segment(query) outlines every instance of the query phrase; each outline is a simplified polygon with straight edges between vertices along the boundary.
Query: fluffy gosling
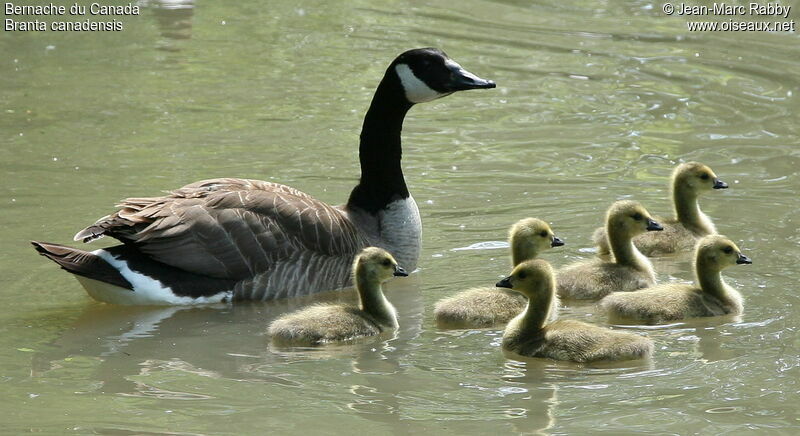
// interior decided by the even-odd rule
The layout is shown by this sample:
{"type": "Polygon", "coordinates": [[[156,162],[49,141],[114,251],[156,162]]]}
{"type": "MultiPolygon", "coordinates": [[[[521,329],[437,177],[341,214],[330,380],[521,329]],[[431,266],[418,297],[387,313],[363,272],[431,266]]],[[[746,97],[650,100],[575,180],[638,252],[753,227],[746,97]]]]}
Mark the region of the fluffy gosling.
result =
{"type": "MultiPolygon", "coordinates": [[[[505,324],[520,313],[526,307],[527,299],[519,293],[493,287],[479,287],[466,290],[449,297],[442,299],[435,304],[434,315],[438,325],[444,328],[482,328],[505,324]]],[[[532,218],[525,218],[514,224],[509,231],[509,241],[512,257],[512,267],[524,261],[534,259],[543,251],[555,247],[564,245],[563,241],[555,236],[549,225],[540,219],[532,218]]],[[[559,302],[555,297],[552,302],[555,310],[559,302]]],[[[552,310],[553,315],[557,312],[552,310]]]]}
{"type": "Polygon", "coordinates": [[[656,283],[654,270],[649,260],[640,253],[631,242],[631,238],[648,231],[659,231],[663,229],[638,202],[625,200],[613,203],[606,213],[606,231],[608,235],[614,260],[609,261],[598,258],[569,265],[558,271],[558,294],[561,298],[572,299],[598,299],[616,291],[631,291],[652,286],[656,283]]]}
{"type": "Polygon", "coordinates": [[[743,305],[740,293],[725,283],[720,274],[722,270],[732,265],[753,263],[730,239],[720,235],[708,235],[697,243],[695,263],[696,285],[680,284],[665,284],[633,293],[617,293],[609,295],[601,301],[601,307],[613,317],[633,319],[653,323],[658,323],[696,317],[709,317],[729,314],[738,315],[742,313],[743,305]]]}
{"type": "Polygon", "coordinates": [[[359,296],[360,302],[358,307],[346,305],[324,304],[317,304],[280,317],[270,324],[268,331],[274,342],[289,345],[315,345],[328,342],[341,341],[360,337],[377,335],[387,329],[396,329],[398,326],[396,310],[383,294],[381,284],[394,276],[405,276],[409,275],[397,263],[391,254],[380,248],[367,247],[356,258],[353,265],[354,283],[359,296]]]}
{"type": "Polygon", "coordinates": [[[574,320],[560,320],[548,323],[556,286],[553,270],[549,264],[542,260],[531,260],[518,265],[510,276],[497,283],[498,287],[510,288],[526,296],[529,301],[525,310],[509,322],[503,334],[502,349],[524,356],[548,358],[558,360],[578,362],[613,361],[647,358],[653,353],[653,342],[648,338],[635,334],[615,331],[574,320]]]}
{"type": "MultiPolygon", "coordinates": [[[[695,162],[689,162],[678,165],[672,173],[670,185],[675,217],[665,219],[655,217],[662,224],[664,231],[656,233],[646,233],[633,238],[634,245],[646,256],[658,256],[683,251],[692,250],[697,241],[704,236],[717,233],[716,229],[710,218],[700,210],[697,200],[699,195],[713,189],[725,189],[729,186],[718,177],[708,166],[695,162]]],[[[606,236],[605,229],[601,227],[594,232],[593,239],[598,248],[599,254],[606,255],[610,253],[610,249],[606,236]]]]}

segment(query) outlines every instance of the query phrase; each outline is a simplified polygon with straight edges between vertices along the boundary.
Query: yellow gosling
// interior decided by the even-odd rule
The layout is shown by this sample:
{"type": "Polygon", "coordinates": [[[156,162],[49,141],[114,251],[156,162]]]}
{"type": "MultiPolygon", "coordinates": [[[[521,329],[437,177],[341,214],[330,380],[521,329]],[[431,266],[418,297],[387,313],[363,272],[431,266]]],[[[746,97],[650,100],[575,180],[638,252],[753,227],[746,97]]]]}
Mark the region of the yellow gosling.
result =
{"type": "Polygon", "coordinates": [[[601,301],[601,307],[607,311],[611,317],[634,319],[652,323],[658,323],[696,317],[709,317],[729,314],[738,315],[742,313],[743,305],[740,293],[725,283],[721,276],[721,271],[731,265],[752,263],[729,238],[719,235],[710,235],[701,239],[697,244],[695,261],[696,285],[680,284],[665,284],[633,293],[612,294],[601,301]]]}
{"type": "Polygon", "coordinates": [[[635,334],[616,331],[573,320],[562,320],[548,322],[552,308],[551,302],[555,295],[556,284],[552,268],[548,263],[542,260],[531,260],[518,265],[510,276],[497,283],[498,287],[510,288],[524,295],[529,301],[525,310],[509,322],[503,334],[502,349],[524,356],[548,358],[558,360],[578,362],[613,361],[647,358],[653,353],[653,342],[648,338],[635,334]]]}
{"type": "MultiPolygon", "coordinates": [[[[449,297],[440,300],[435,304],[434,315],[438,325],[444,328],[483,328],[505,324],[520,313],[526,307],[527,299],[519,293],[494,287],[479,287],[466,290],[449,297]]],[[[525,218],[514,224],[509,231],[509,241],[513,267],[524,261],[534,259],[542,252],[551,248],[564,245],[563,241],[555,236],[550,226],[544,221],[534,218],[525,218]]],[[[555,297],[552,302],[555,310],[559,301],[555,297]]]]}
{"type": "Polygon", "coordinates": [[[631,291],[652,286],[656,283],[654,271],[650,261],[635,248],[631,240],[635,236],[650,231],[659,231],[663,229],[638,202],[625,200],[613,203],[606,213],[606,230],[610,240],[613,257],[611,261],[598,258],[569,265],[558,272],[558,295],[562,298],[587,300],[598,299],[617,291],[631,291]]]}
{"type": "Polygon", "coordinates": [[[267,330],[273,341],[283,345],[315,345],[328,342],[341,341],[360,337],[377,335],[386,330],[398,328],[396,310],[383,294],[381,284],[394,276],[408,276],[387,251],[374,247],[367,247],[355,259],[353,269],[355,287],[359,295],[360,303],[358,307],[346,305],[317,304],[283,316],[272,322],[267,330]]]}
{"type": "MultiPolygon", "coordinates": [[[[634,244],[640,252],[647,256],[658,256],[678,252],[692,250],[697,241],[704,236],[717,233],[716,229],[710,218],[700,210],[697,200],[700,194],[713,189],[725,189],[729,186],[718,177],[708,166],[695,162],[689,162],[678,165],[672,173],[670,184],[675,214],[673,218],[664,219],[655,217],[664,228],[663,232],[642,234],[633,239],[634,244]]],[[[593,239],[601,255],[608,255],[610,251],[604,228],[599,228],[594,232],[593,239]]]]}

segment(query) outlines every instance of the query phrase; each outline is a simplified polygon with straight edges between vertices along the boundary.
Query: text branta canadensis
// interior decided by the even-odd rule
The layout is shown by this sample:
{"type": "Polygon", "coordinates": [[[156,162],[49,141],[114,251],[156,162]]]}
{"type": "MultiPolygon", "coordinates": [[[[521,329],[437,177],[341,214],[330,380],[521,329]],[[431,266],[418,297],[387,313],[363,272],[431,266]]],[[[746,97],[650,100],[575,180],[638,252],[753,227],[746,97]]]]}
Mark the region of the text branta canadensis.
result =
{"type": "MultiPolygon", "coordinates": [[[[716,228],[708,217],[699,208],[697,200],[701,193],[714,189],[725,189],[729,186],[717,177],[715,173],[708,166],[695,162],[689,162],[678,165],[674,170],[670,180],[670,187],[675,217],[666,219],[655,217],[663,227],[663,231],[658,233],[650,232],[634,237],[633,242],[639,251],[648,256],[655,256],[693,249],[698,239],[709,234],[716,234],[716,228]]],[[[594,232],[593,239],[598,248],[599,254],[604,255],[609,254],[610,250],[606,237],[605,229],[601,227],[594,232]]]]}
{"type": "Polygon", "coordinates": [[[739,316],[743,309],[742,298],[739,292],[725,283],[720,273],[723,269],[736,264],[751,264],[752,262],[731,240],[721,235],[710,235],[703,238],[697,243],[695,263],[696,284],[664,284],[632,293],[611,294],[601,301],[601,306],[613,317],[641,320],[651,323],[657,323],[694,317],[706,317],[730,314],[739,316]]]}
{"type": "Polygon", "coordinates": [[[374,247],[368,247],[359,254],[353,264],[354,283],[359,296],[359,306],[322,304],[314,305],[280,317],[270,324],[268,332],[274,342],[287,345],[314,345],[326,342],[340,341],[360,337],[377,335],[387,329],[394,329],[398,327],[396,310],[384,296],[381,284],[394,276],[408,276],[387,251],[374,247]]]}
{"type": "MultiPolygon", "coordinates": [[[[466,290],[437,302],[434,311],[435,318],[440,327],[461,328],[489,327],[506,323],[521,312],[527,304],[527,298],[517,292],[495,287],[480,287],[466,290]]],[[[540,219],[532,218],[525,218],[514,224],[509,231],[509,241],[512,257],[512,267],[524,261],[536,258],[539,253],[552,247],[565,245],[563,241],[555,236],[549,225],[540,219]]],[[[557,307],[559,301],[554,297],[552,304],[557,307]]],[[[555,309],[551,313],[556,314],[555,309]]]]}
{"type": "Polygon", "coordinates": [[[406,186],[401,165],[401,130],[405,115],[414,104],[430,101],[463,90],[496,87],[494,82],[482,79],[467,71],[437,48],[422,48],[404,52],[391,63],[377,88],[364,120],[359,147],[361,178],[344,206],[331,206],[293,188],[280,184],[255,180],[230,178],[206,180],[190,184],[161,197],[127,199],[121,202],[119,210],[77,233],[73,239],[88,242],[107,235],[123,241],[124,245],[90,252],[55,244],[33,243],[38,251],[78,277],[91,296],[102,301],[124,304],[184,304],[235,299],[262,300],[296,296],[350,285],[350,266],[354,256],[364,247],[372,245],[387,249],[410,271],[416,268],[421,246],[421,223],[418,209],[406,186]],[[182,275],[179,281],[172,278],[175,273],[182,275]]]}
{"type": "Polygon", "coordinates": [[[616,291],[631,291],[655,285],[655,275],[650,261],[633,246],[631,239],[637,235],[649,231],[661,231],[661,227],[639,203],[634,201],[625,200],[613,203],[607,212],[605,226],[614,259],[609,261],[598,258],[569,265],[558,271],[558,294],[561,298],[572,299],[598,299],[616,291]]]}
{"type": "Polygon", "coordinates": [[[509,322],[505,329],[502,339],[502,349],[524,356],[548,358],[558,360],[578,362],[611,361],[636,359],[649,357],[653,350],[653,342],[648,338],[631,333],[619,332],[574,320],[560,320],[548,323],[556,286],[553,270],[548,263],[542,260],[530,260],[517,266],[510,276],[497,283],[498,287],[510,288],[525,295],[529,301],[524,311],[509,322]]]}

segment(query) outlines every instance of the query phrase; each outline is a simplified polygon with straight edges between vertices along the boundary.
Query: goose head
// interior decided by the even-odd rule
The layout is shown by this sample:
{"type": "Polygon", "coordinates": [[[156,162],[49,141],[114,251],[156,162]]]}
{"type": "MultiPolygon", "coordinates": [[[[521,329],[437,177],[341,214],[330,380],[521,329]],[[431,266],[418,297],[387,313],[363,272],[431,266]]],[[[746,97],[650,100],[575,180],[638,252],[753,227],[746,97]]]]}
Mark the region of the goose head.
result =
{"type": "Polygon", "coordinates": [[[367,247],[359,253],[354,262],[354,273],[358,281],[365,281],[369,283],[382,283],[388,280],[394,276],[408,276],[408,273],[400,266],[390,253],[380,248],[374,247],[367,247]]]}
{"type": "Polygon", "coordinates": [[[551,295],[554,291],[555,283],[553,270],[549,263],[540,259],[525,261],[514,268],[510,276],[503,279],[496,284],[497,287],[509,288],[522,294],[531,299],[538,297],[551,295]]]}
{"type": "Polygon", "coordinates": [[[673,183],[672,185],[674,190],[687,190],[691,192],[699,193],[713,189],[724,189],[729,188],[727,184],[718,178],[711,168],[703,164],[696,162],[687,162],[677,166],[673,172],[672,177],[673,183]]]}
{"type": "Polygon", "coordinates": [[[556,237],[550,226],[545,221],[535,218],[524,218],[513,225],[509,232],[509,242],[515,263],[534,258],[543,251],[553,247],[563,246],[564,242],[560,238],[556,237]]]}
{"type": "Polygon", "coordinates": [[[660,231],[664,229],[659,223],[655,221],[645,208],[638,202],[627,200],[614,202],[607,211],[606,220],[606,224],[610,235],[612,231],[618,234],[623,234],[632,237],[650,231],[660,231]]]}
{"type": "Polygon", "coordinates": [[[741,252],[734,242],[722,235],[708,235],[698,241],[696,250],[697,262],[705,265],[718,271],[737,264],[752,264],[752,260],[741,252]]]}
{"type": "Polygon", "coordinates": [[[496,87],[495,82],[483,79],[466,70],[440,50],[435,48],[420,48],[406,51],[397,57],[390,66],[386,74],[392,72],[397,75],[407,101],[412,104],[427,102],[449,95],[456,91],[496,87]]]}

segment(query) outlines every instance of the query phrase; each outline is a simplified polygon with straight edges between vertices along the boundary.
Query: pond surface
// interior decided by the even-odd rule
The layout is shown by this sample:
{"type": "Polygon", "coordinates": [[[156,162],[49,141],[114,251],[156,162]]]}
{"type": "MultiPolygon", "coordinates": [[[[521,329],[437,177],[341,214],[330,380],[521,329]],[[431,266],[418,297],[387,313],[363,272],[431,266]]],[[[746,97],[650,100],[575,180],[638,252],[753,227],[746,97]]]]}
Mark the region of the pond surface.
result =
{"type": "MultiPolygon", "coordinates": [[[[796,33],[736,32],[687,33],[686,17],[664,16],[660,2],[462,1],[456,9],[444,1],[335,2],[331,1],[143,2],[140,16],[121,17],[125,31],[100,33],[4,32],[0,37],[0,287],[0,352],[3,429],[9,433],[226,434],[356,432],[383,434],[419,430],[453,433],[587,433],[596,431],[731,434],[755,429],[795,435],[800,426],[799,231],[800,147],[800,39],[796,33]],[[387,295],[399,310],[401,327],[396,336],[310,350],[272,350],[264,330],[271,319],[316,300],[352,300],[352,290],[298,300],[213,307],[117,307],[93,302],[70,276],[31,250],[29,239],[71,244],[72,234],[109,212],[122,197],[153,195],[200,179],[229,176],[281,181],[332,203],[344,202],[358,175],[357,144],[362,117],[385,67],[398,52],[418,46],[439,46],[467,69],[499,83],[496,90],[462,93],[412,109],[404,126],[404,169],[424,221],[424,248],[417,273],[387,285],[387,295]],[[731,268],[723,274],[747,299],[743,317],[624,328],[653,337],[657,348],[653,360],[612,365],[575,365],[543,360],[516,361],[499,351],[500,330],[438,330],[431,317],[434,301],[466,287],[492,284],[509,270],[507,250],[495,248],[513,222],[528,215],[546,219],[568,244],[543,255],[557,267],[592,256],[590,236],[611,201],[633,196],[656,214],[670,214],[666,179],[676,163],[691,160],[707,163],[731,188],[703,196],[701,206],[755,263],[731,268]]],[[[692,280],[688,255],[654,261],[661,282],[692,280]]],[[[561,317],[608,325],[591,304],[565,307],[561,317]]]]}

